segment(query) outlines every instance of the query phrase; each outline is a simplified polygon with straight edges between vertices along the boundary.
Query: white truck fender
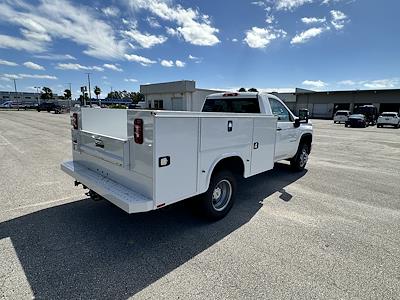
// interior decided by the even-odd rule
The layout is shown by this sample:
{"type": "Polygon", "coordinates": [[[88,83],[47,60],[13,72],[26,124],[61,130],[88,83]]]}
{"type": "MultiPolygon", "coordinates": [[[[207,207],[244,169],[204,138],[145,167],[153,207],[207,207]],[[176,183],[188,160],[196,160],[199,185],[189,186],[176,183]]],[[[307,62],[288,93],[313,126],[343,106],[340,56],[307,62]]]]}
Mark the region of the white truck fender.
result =
{"type": "Polygon", "coordinates": [[[217,156],[208,169],[205,181],[206,181],[204,185],[202,186],[206,187],[199,193],[203,193],[206,192],[209,186],[211,178],[212,175],[216,166],[223,160],[229,158],[233,158],[237,157],[238,158],[242,161],[243,165],[244,172],[242,173],[243,177],[249,177],[245,175],[248,174],[248,167],[245,162],[246,162],[246,159],[243,159],[240,153],[235,152],[231,152],[229,153],[225,153],[219,156],[217,156]]]}

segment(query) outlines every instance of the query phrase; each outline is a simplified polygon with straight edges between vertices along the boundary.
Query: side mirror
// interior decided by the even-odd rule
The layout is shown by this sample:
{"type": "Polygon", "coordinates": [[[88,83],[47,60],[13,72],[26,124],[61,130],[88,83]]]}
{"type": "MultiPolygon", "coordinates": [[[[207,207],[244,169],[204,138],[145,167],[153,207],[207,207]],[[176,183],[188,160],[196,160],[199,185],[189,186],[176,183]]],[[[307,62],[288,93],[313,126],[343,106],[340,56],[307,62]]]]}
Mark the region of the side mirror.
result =
{"type": "Polygon", "coordinates": [[[308,119],[309,115],[308,109],[300,109],[299,112],[299,119],[300,121],[304,121],[304,123],[308,123],[308,119]]]}
{"type": "Polygon", "coordinates": [[[294,122],[294,127],[296,128],[300,127],[300,118],[296,118],[294,122]]]}

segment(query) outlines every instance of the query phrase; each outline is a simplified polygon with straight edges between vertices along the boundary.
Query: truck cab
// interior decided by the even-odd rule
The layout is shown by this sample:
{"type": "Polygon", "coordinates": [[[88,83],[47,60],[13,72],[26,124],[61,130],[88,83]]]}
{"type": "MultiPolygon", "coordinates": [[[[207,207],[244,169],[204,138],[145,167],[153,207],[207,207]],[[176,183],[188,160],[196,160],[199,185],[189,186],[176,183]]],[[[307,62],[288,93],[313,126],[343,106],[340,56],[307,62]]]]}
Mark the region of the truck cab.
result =
{"type": "Polygon", "coordinates": [[[307,139],[309,147],[309,152],[311,151],[312,133],[312,127],[307,118],[301,120],[293,114],[283,101],[276,96],[268,93],[248,92],[234,92],[230,93],[221,93],[213,94],[207,97],[202,108],[202,112],[237,113],[247,113],[269,115],[274,115],[277,119],[276,138],[275,153],[274,158],[275,162],[282,160],[293,158],[297,151],[301,138],[307,139]]]}

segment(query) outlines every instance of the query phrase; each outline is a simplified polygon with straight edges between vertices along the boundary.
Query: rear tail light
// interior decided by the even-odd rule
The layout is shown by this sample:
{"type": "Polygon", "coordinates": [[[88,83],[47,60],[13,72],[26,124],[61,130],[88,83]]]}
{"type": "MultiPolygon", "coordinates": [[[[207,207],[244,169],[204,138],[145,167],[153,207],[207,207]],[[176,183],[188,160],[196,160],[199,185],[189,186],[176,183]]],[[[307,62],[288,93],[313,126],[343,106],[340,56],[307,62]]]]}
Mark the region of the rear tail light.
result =
{"type": "Polygon", "coordinates": [[[71,119],[71,124],[73,127],[73,129],[78,129],[78,115],[77,113],[73,113],[71,119]]]}
{"type": "Polygon", "coordinates": [[[143,144],[143,120],[141,119],[135,119],[134,122],[134,139],[135,143],[139,144],[143,144]]]}

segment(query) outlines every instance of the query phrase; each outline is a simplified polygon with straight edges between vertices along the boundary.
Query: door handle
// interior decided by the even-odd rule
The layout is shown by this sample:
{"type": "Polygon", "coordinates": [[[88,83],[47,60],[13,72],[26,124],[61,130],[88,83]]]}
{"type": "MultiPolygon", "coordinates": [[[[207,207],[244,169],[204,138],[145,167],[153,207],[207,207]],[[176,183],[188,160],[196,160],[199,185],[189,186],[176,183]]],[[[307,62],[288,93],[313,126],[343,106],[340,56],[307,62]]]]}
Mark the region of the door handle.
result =
{"type": "Polygon", "coordinates": [[[277,131],[281,131],[283,129],[278,127],[277,130],[277,131]]]}

